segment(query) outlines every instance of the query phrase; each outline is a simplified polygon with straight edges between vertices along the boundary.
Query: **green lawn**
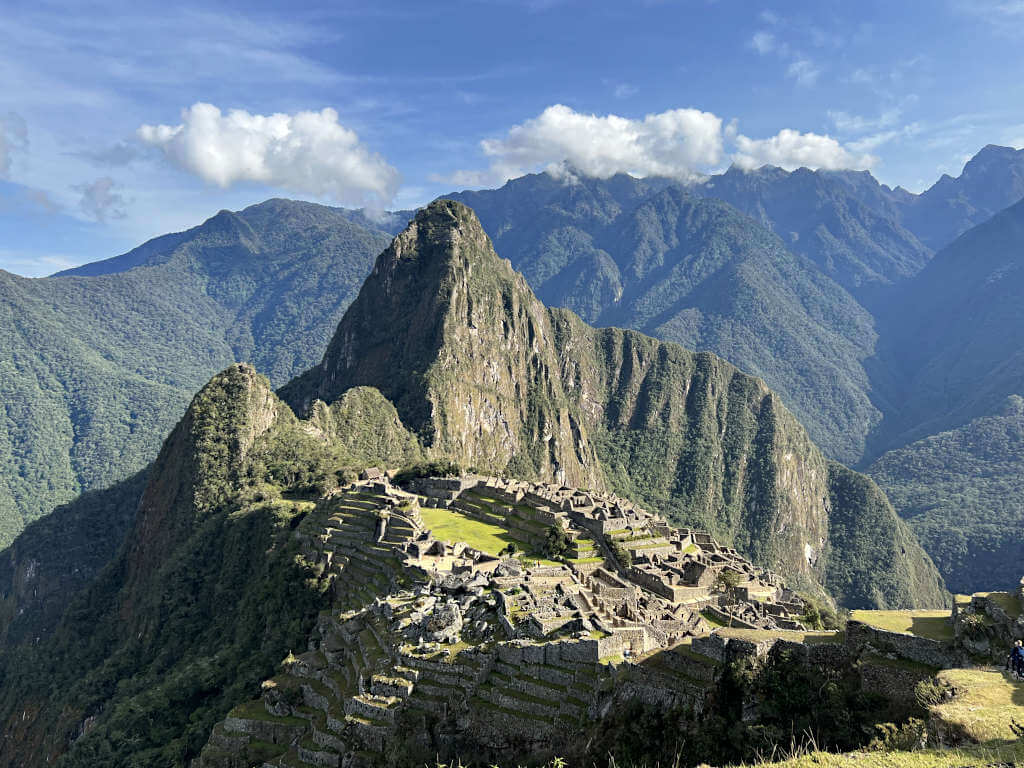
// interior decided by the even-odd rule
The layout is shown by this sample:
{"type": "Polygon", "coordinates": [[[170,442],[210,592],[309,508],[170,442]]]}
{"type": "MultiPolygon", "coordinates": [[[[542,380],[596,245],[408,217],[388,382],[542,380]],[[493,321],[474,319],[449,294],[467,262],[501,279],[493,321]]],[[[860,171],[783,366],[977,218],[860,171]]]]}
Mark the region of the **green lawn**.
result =
{"type": "Polygon", "coordinates": [[[999,745],[994,747],[980,746],[946,750],[932,749],[913,751],[868,751],[839,754],[812,752],[785,761],[758,763],[758,768],[982,768],[1005,763],[1013,764],[1024,756],[1024,748],[1020,745],[999,745]]]}
{"type": "MultiPolygon", "coordinates": [[[[485,522],[455,510],[436,508],[421,508],[420,513],[425,527],[430,529],[436,539],[453,543],[461,541],[480,551],[495,556],[510,543],[515,543],[521,553],[528,547],[520,540],[510,535],[504,527],[496,524],[485,522]]],[[[543,565],[558,565],[555,562],[541,558],[538,553],[526,551],[527,558],[543,565]]]]}
{"type": "Polygon", "coordinates": [[[495,555],[514,540],[503,527],[481,521],[454,510],[435,508],[422,508],[420,512],[424,526],[430,529],[434,537],[439,540],[453,542],[462,541],[472,547],[488,554],[495,555]]]}
{"type": "Polygon", "coordinates": [[[851,614],[851,618],[877,628],[890,631],[910,633],[923,638],[941,641],[949,641],[953,639],[953,631],[948,610],[853,610],[851,614]]]}

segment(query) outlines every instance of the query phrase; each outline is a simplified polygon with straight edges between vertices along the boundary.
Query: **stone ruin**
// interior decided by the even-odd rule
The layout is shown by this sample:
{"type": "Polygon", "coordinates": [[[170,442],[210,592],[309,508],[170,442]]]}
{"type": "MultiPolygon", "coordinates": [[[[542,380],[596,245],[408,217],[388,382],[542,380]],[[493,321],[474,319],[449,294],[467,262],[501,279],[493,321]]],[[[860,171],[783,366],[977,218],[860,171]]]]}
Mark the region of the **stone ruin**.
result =
{"type": "MultiPolygon", "coordinates": [[[[721,546],[708,532],[673,528],[664,519],[612,494],[600,494],[554,485],[480,476],[452,478],[425,478],[414,485],[425,506],[447,508],[485,522],[498,524],[519,537],[525,547],[542,552],[549,527],[562,528],[571,544],[563,565],[529,568],[493,580],[509,609],[507,618],[516,636],[545,637],[556,631],[624,638],[606,642],[607,653],[641,654],[711,630],[708,621],[747,629],[803,630],[804,601],[785,586],[777,575],[756,566],[731,547],[721,546]],[[620,563],[614,550],[628,552],[629,563],[620,563]]],[[[427,532],[405,549],[409,564],[495,573],[502,561],[462,546],[435,542],[427,532]]]]}
{"type": "Polygon", "coordinates": [[[215,728],[195,768],[239,766],[247,750],[277,751],[263,766],[372,766],[398,732],[432,734],[440,740],[454,728],[497,754],[511,740],[532,749],[567,738],[599,717],[609,682],[632,668],[636,679],[622,690],[642,690],[645,697],[700,707],[716,675],[716,660],[689,650],[690,643],[717,631],[717,625],[766,630],[802,629],[803,602],[772,573],[759,568],[703,531],[673,528],[660,518],[617,496],[492,477],[424,478],[405,490],[392,485],[384,472],[366,471],[361,480],[324,498],[298,535],[306,554],[330,575],[333,609],[322,614],[306,651],[286,658],[280,674],[265,682],[261,699],[238,707],[215,728]],[[443,508],[500,527],[518,544],[514,554],[482,552],[462,542],[436,539],[423,522],[423,508],[443,508]],[[552,526],[563,530],[569,546],[557,562],[538,560],[552,526]]]}

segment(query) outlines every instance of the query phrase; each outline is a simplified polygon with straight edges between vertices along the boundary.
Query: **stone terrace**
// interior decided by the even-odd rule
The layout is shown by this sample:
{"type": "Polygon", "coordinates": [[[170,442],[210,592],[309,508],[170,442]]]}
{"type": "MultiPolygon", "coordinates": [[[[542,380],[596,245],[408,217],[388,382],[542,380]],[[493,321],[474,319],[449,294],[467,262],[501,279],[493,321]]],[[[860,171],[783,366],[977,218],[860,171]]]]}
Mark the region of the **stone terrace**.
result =
{"type": "Polygon", "coordinates": [[[322,499],[302,536],[306,557],[316,560],[330,577],[334,608],[322,615],[305,651],[285,659],[279,674],[264,683],[261,699],[237,707],[213,732],[196,768],[237,765],[260,754],[263,766],[375,765],[395,732],[431,733],[430,723],[456,721],[480,743],[540,745],[570,734],[597,717],[602,685],[619,675],[613,666],[633,667],[646,689],[698,706],[714,678],[714,660],[681,645],[712,631],[705,616],[740,627],[801,628],[793,617],[803,606],[778,580],[702,532],[675,528],[623,499],[556,486],[477,476],[421,479],[406,492],[376,473],[322,499]],[[463,542],[435,538],[423,523],[427,508],[486,523],[520,546],[515,556],[476,549],[463,542]],[[560,562],[543,562],[522,553],[542,552],[552,526],[564,531],[570,548],[560,562]],[[678,690],[665,687],[668,681],[685,682],[678,690]]]}

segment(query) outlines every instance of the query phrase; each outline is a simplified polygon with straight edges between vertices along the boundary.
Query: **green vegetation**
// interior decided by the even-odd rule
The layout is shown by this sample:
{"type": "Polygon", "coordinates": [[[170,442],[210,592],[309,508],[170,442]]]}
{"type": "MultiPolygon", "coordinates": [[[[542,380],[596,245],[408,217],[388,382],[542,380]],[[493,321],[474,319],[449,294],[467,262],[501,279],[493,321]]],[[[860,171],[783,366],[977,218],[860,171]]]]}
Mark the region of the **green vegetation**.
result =
{"type": "Polygon", "coordinates": [[[1001,592],[980,592],[976,593],[979,597],[986,597],[991,602],[997,605],[1012,619],[1018,618],[1024,611],[1017,593],[1001,592]]]}
{"type": "Polygon", "coordinates": [[[911,633],[917,636],[940,641],[951,641],[953,637],[953,630],[949,611],[927,610],[853,610],[850,618],[878,628],[890,631],[911,633]]]}
{"type": "Polygon", "coordinates": [[[805,612],[801,617],[802,623],[811,629],[820,630],[839,630],[846,624],[841,617],[831,606],[819,602],[812,597],[803,596],[806,607],[805,612]]]}
{"type": "Polygon", "coordinates": [[[545,534],[544,555],[548,558],[554,560],[564,558],[571,545],[571,542],[565,530],[560,526],[550,526],[547,530],[545,534]]]}
{"type": "Polygon", "coordinates": [[[993,414],[975,420],[959,428],[926,438],[884,455],[867,470],[885,490],[898,512],[908,523],[933,558],[952,590],[970,593],[983,589],[1014,587],[1019,579],[1019,563],[1024,561],[1024,538],[1017,534],[1024,523],[1024,398],[1012,396],[993,414]]]}
{"type": "Polygon", "coordinates": [[[73,270],[59,277],[29,280],[0,271],[0,478],[0,548],[6,547],[26,523],[47,514],[84,490],[102,488],[137,471],[150,462],[195,392],[216,372],[236,360],[250,360],[278,386],[318,361],[343,312],[389,238],[352,220],[348,212],[312,204],[272,200],[236,214],[225,211],[188,232],[157,238],[122,256],[73,270]]]}
{"type": "Polygon", "coordinates": [[[934,565],[925,555],[904,522],[897,517],[884,494],[870,479],[831,461],[829,465],[829,488],[834,507],[831,515],[830,548],[841,555],[829,560],[826,583],[832,593],[841,604],[851,607],[895,608],[905,606],[944,606],[949,604],[950,598],[934,565]],[[879,562],[890,563],[890,568],[877,568],[879,562]],[[908,593],[916,597],[912,602],[905,599],[908,593]],[[907,557],[908,552],[915,552],[917,556],[907,557]]]}
{"type": "MultiPolygon", "coordinates": [[[[150,469],[132,535],[87,587],[71,597],[52,635],[12,622],[12,632],[33,630],[31,643],[5,645],[0,657],[0,722],[32,729],[33,739],[2,739],[0,763],[26,764],[31,756],[64,754],[61,766],[186,765],[206,742],[211,728],[239,703],[253,698],[290,649],[303,648],[316,617],[329,605],[328,584],[304,557],[301,543],[308,526],[322,529],[325,513],[304,497],[310,488],[328,488],[354,459],[361,465],[396,461],[396,455],[349,454],[337,443],[326,453],[321,435],[300,428],[292,414],[270,391],[269,383],[247,366],[236,365],[217,376],[199,393],[150,469]],[[88,733],[80,735],[81,721],[96,716],[88,733]]],[[[349,402],[356,424],[376,423],[377,396],[349,402]]],[[[121,494],[95,494],[94,502],[118,503],[133,486],[127,483],[121,494]]]]}
{"type": "Polygon", "coordinates": [[[740,581],[740,574],[734,570],[728,569],[723,569],[717,575],[715,581],[715,587],[723,591],[728,591],[733,589],[739,585],[740,581]]]}
{"type": "Polygon", "coordinates": [[[757,642],[779,638],[796,642],[811,644],[824,643],[838,643],[843,641],[843,634],[835,631],[812,631],[804,632],[792,630],[759,630],[740,628],[724,627],[717,632],[726,637],[735,637],[757,642]]]}
{"type": "MultiPolygon", "coordinates": [[[[451,196],[474,208],[499,253],[510,258],[546,305],[569,308],[594,325],[634,328],[692,349],[710,349],[744,370],[767,379],[831,456],[851,463],[860,457],[868,430],[881,418],[869,397],[868,376],[860,361],[869,356],[875,340],[869,313],[814,262],[790,249],[819,248],[821,263],[852,262],[866,247],[874,250],[876,270],[891,274],[908,273],[898,260],[923,265],[928,252],[894,225],[874,228],[891,236],[878,246],[837,200],[845,196],[841,190],[821,191],[814,204],[793,208],[804,221],[778,229],[787,245],[761,225],[762,210],[751,211],[753,219],[720,200],[693,197],[703,192],[667,181],[617,176],[607,180],[583,177],[570,187],[541,173],[514,180],[498,190],[460,193],[451,196]],[[807,234],[795,240],[791,235],[798,230],[807,234]]],[[[747,196],[730,197],[722,186],[707,197],[722,197],[742,208],[747,196]]]]}
{"type": "Polygon", "coordinates": [[[955,733],[974,741],[983,743],[998,740],[1015,741],[1021,738],[1021,727],[1024,723],[1024,684],[1008,681],[1001,672],[979,670],[953,669],[939,672],[936,679],[955,693],[951,700],[941,702],[932,709],[933,714],[955,733]]]}
{"type": "Polygon", "coordinates": [[[414,479],[433,476],[446,477],[456,477],[464,473],[459,463],[448,460],[435,460],[415,464],[402,469],[395,475],[394,480],[397,484],[404,484],[414,479]]]}
{"type": "MultiPolygon", "coordinates": [[[[749,763],[795,745],[810,734],[820,750],[839,751],[861,747],[877,722],[904,722],[912,712],[861,691],[859,677],[834,670],[828,672],[805,665],[796,653],[781,648],[762,663],[753,663],[748,659],[729,664],[706,708],[696,712],[686,707],[670,708],[634,700],[614,710],[586,734],[590,741],[587,755],[577,762],[604,767],[633,765],[727,765],[749,763]],[[746,708],[743,703],[757,701],[757,708],[746,708]]],[[[790,633],[765,633],[766,637],[752,631],[722,629],[718,631],[756,641],[790,633]]],[[[823,642],[833,642],[836,635],[820,635],[823,642]]],[[[659,664],[657,655],[642,663],[659,664]]],[[[799,639],[803,633],[792,633],[793,639],[799,639]]]]}
{"type": "Polygon", "coordinates": [[[628,568],[632,562],[632,557],[629,551],[618,541],[610,536],[605,536],[605,542],[619,566],[623,568],[628,568]]]}

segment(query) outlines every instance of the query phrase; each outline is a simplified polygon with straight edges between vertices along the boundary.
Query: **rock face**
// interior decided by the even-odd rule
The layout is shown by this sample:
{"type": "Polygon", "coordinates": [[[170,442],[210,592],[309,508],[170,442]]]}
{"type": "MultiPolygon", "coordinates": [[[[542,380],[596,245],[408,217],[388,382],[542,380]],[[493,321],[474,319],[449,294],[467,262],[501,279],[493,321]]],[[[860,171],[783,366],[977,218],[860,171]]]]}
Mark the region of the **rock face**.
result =
{"type": "Polygon", "coordinates": [[[601,483],[593,447],[585,437],[579,415],[561,382],[554,327],[546,309],[533,295],[523,277],[496,256],[477,219],[468,207],[445,200],[424,210],[379,258],[359,295],[339,325],[321,364],[285,387],[280,394],[298,413],[308,412],[315,398],[332,403],[352,386],[373,386],[394,404],[401,419],[432,452],[496,471],[521,464],[543,477],[557,477],[577,486],[589,486],[601,483]]]}
{"type": "MultiPolygon", "coordinates": [[[[429,453],[452,458],[484,471],[617,491],[679,523],[703,527],[805,590],[819,591],[842,552],[829,546],[831,500],[826,459],[766,384],[709,353],[694,353],[631,331],[591,328],[569,311],[546,309],[508,262],[498,258],[473,211],[454,201],[437,201],[424,210],[379,258],[360,294],[342,320],[321,364],[283,388],[279,394],[299,413],[308,413],[317,399],[332,403],[352,386],[375,386],[394,404],[402,423],[417,433],[429,453]]],[[[934,604],[945,601],[941,582],[926,555],[912,542],[891,562],[855,563],[852,580],[871,581],[878,571],[908,573],[907,558],[931,576],[923,588],[898,577],[907,603],[934,604]]],[[[906,532],[893,514],[890,528],[906,532]]]]}

